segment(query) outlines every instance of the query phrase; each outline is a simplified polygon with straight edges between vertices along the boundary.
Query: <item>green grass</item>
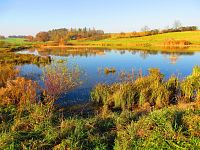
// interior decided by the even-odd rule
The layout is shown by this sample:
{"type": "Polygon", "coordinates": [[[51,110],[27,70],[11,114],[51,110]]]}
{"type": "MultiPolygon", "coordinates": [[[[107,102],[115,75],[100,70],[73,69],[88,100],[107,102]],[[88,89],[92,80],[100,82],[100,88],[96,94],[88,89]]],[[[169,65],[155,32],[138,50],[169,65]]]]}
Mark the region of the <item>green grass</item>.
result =
{"type": "Polygon", "coordinates": [[[21,45],[28,44],[32,44],[32,42],[28,42],[24,40],[26,39],[23,38],[7,38],[3,40],[0,41],[4,41],[9,43],[13,45],[21,45]]]}
{"type": "Polygon", "coordinates": [[[1,41],[7,42],[8,43],[12,45],[10,46],[30,46],[36,44],[40,44],[44,42],[30,42],[25,40],[27,39],[23,38],[7,38],[5,39],[0,40],[1,41]]]}
{"type": "Polygon", "coordinates": [[[126,149],[183,149],[200,149],[200,123],[199,125],[200,113],[199,109],[190,108],[184,109],[175,106],[158,110],[154,110],[150,112],[138,112],[124,111],[121,113],[110,112],[105,115],[99,113],[94,116],[90,116],[86,117],[70,115],[66,117],[61,117],[63,115],[57,111],[49,108],[48,106],[35,104],[30,107],[32,108],[25,108],[21,109],[22,113],[14,106],[8,106],[6,107],[0,106],[0,115],[4,114],[4,119],[0,127],[0,149],[81,149],[97,149],[102,150],[113,149],[117,150],[126,149]]]}
{"type": "MultiPolygon", "coordinates": [[[[200,149],[200,139],[196,136],[194,132],[195,128],[191,129],[190,127],[193,123],[196,128],[196,132],[199,133],[200,129],[199,122],[197,119],[199,119],[199,111],[185,110],[174,107],[167,108],[160,110],[156,110],[150,113],[139,118],[139,120],[129,122],[122,124],[125,126],[120,127],[117,133],[117,137],[116,139],[114,148],[118,150],[119,149],[128,149],[132,150],[137,149],[142,149],[146,150],[151,149],[200,149]]],[[[124,121],[126,119],[120,118],[124,121]]],[[[131,113],[125,115],[130,115],[131,113]]]]}
{"type": "Polygon", "coordinates": [[[189,31],[185,32],[177,32],[161,34],[149,36],[140,37],[132,38],[110,38],[102,40],[96,41],[69,41],[72,43],[81,45],[81,44],[97,46],[110,46],[127,47],[131,47],[135,48],[146,47],[147,49],[151,47],[152,48],[163,45],[164,41],[167,39],[172,38],[176,40],[185,40],[191,42],[191,45],[200,45],[200,31],[189,31]]]}
{"type": "Polygon", "coordinates": [[[189,41],[193,44],[200,44],[200,31],[191,31],[187,32],[180,32],[168,33],[155,35],[142,37],[135,38],[131,38],[113,39],[108,39],[102,40],[102,42],[115,43],[146,43],[159,44],[163,44],[161,43],[165,41],[164,40],[169,38],[173,38],[177,40],[185,40],[189,41]]]}

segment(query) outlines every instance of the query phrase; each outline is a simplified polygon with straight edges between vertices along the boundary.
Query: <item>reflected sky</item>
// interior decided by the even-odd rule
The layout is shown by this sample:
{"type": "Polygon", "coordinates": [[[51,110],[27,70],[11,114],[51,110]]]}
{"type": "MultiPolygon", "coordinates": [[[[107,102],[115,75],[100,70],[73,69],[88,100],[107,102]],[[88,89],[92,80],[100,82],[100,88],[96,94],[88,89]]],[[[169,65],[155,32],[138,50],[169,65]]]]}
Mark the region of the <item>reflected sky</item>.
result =
{"type": "MultiPolygon", "coordinates": [[[[67,94],[64,98],[59,100],[58,102],[63,104],[68,102],[73,103],[87,101],[90,96],[90,90],[98,83],[110,83],[117,82],[119,78],[119,73],[123,71],[130,72],[134,69],[136,73],[137,72],[142,69],[143,76],[147,74],[149,68],[159,68],[165,76],[165,78],[169,78],[171,75],[175,75],[181,78],[183,78],[191,73],[192,69],[195,65],[200,65],[200,52],[188,53],[167,53],[151,51],[146,51],[114,50],[99,50],[91,49],[89,50],[44,50],[40,51],[34,50],[27,50],[19,52],[20,53],[32,54],[39,55],[48,55],[52,57],[56,61],[62,59],[67,61],[66,66],[77,64],[83,72],[82,79],[84,81],[82,86],[67,94]],[[105,75],[104,70],[105,66],[109,68],[113,67],[117,70],[115,74],[111,74],[105,75]]],[[[23,76],[28,77],[39,82],[41,84],[40,78],[42,74],[42,68],[35,65],[24,65],[20,67],[20,75],[23,76]]]]}

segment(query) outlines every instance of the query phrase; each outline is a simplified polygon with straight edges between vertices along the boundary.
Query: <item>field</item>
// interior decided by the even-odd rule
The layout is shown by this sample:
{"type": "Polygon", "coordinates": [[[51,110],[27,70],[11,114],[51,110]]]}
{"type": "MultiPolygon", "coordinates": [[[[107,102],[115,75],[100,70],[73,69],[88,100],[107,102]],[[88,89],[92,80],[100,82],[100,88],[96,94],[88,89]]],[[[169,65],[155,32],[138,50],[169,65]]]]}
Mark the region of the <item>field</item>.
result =
{"type": "Polygon", "coordinates": [[[22,38],[7,38],[3,40],[0,40],[1,41],[7,42],[13,45],[19,45],[17,46],[25,45],[32,44],[32,42],[28,42],[24,40],[26,39],[22,38]]]}
{"type": "MultiPolygon", "coordinates": [[[[86,41],[88,40],[70,41],[70,42],[76,45],[83,45],[102,46],[108,46],[113,47],[111,46],[126,47],[131,47],[129,48],[140,47],[153,48],[157,47],[157,48],[164,45],[165,40],[170,39],[179,40],[183,40],[188,41],[192,44],[190,45],[193,46],[199,47],[200,45],[200,31],[188,31],[186,32],[179,32],[167,33],[149,36],[140,37],[132,38],[110,38],[98,41],[86,41]]],[[[176,44],[175,46],[177,46],[176,44]]]]}
{"type": "Polygon", "coordinates": [[[28,41],[24,38],[8,38],[4,39],[0,39],[0,42],[4,42],[9,44],[10,46],[7,47],[13,46],[11,47],[20,47],[21,46],[22,47],[27,46],[31,46],[41,44],[43,44],[43,42],[35,42],[37,41],[30,42],[28,41]]]}

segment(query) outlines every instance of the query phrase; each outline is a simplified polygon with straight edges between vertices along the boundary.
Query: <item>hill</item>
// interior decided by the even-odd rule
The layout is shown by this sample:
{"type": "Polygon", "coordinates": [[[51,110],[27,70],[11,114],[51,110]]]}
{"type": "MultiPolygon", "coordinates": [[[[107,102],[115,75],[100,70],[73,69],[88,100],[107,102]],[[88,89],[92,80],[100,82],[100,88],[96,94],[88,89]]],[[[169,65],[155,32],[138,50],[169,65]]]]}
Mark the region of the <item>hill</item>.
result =
{"type": "Polygon", "coordinates": [[[163,46],[165,41],[168,39],[178,40],[183,40],[187,41],[193,46],[200,46],[200,31],[188,31],[186,32],[177,32],[160,34],[148,36],[139,37],[127,38],[108,38],[103,40],[95,41],[87,40],[83,40],[69,41],[72,43],[78,45],[85,45],[102,46],[111,46],[130,47],[142,46],[146,47],[163,46]]]}

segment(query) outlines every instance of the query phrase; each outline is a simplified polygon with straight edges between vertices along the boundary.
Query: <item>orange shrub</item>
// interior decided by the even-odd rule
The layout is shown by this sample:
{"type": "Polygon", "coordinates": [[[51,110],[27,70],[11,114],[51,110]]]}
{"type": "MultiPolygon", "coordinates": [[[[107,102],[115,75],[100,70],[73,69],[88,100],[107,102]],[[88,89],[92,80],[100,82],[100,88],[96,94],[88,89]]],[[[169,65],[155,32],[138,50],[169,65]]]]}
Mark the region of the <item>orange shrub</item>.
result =
{"type": "Polygon", "coordinates": [[[0,66],[0,73],[1,71],[0,76],[0,87],[6,86],[5,85],[7,81],[7,80],[14,79],[16,76],[18,72],[18,70],[15,70],[13,65],[8,64],[4,64],[1,68],[0,66]]]}
{"type": "Polygon", "coordinates": [[[167,46],[187,46],[191,44],[189,41],[185,40],[176,40],[172,38],[168,39],[167,38],[164,42],[164,45],[167,46]]]}
{"type": "Polygon", "coordinates": [[[36,96],[37,96],[36,92],[37,88],[37,84],[34,82],[30,80],[26,80],[26,79],[22,77],[19,77],[14,80],[11,80],[7,81],[5,88],[0,88],[0,104],[5,105],[11,104],[15,104],[19,106],[24,105],[28,105],[35,102],[36,100],[36,96]]]}

